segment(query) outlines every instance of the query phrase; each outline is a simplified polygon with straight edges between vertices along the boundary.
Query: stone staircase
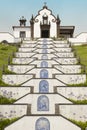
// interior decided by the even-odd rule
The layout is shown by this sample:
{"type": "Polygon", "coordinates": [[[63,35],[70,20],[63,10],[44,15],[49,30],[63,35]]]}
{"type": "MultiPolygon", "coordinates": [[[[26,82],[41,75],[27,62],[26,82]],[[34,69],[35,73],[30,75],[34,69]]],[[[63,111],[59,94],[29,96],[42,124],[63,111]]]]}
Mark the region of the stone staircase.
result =
{"type": "Polygon", "coordinates": [[[87,121],[87,113],[85,110],[87,109],[87,105],[78,105],[73,103],[70,99],[80,100],[87,99],[87,93],[86,95],[87,88],[83,86],[84,87],[69,87],[69,85],[73,85],[80,84],[86,82],[86,74],[82,74],[81,71],[81,65],[78,64],[78,61],[76,57],[74,57],[74,54],[70,45],[67,41],[54,41],[51,39],[39,39],[39,40],[32,43],[30,42],[24,42],[19,49],[17,53],[15,53],[15,57],[14,57],[11,65],[8,65],[8,69],[11,71],[17,73],[15,74],[4,74],[2,78],[2,79],[5,83],[9,84],[9,87],[0,87],[0,91],[1,95],[10,99],[16,99],[16,101],[12,104],[8,104],[0,105],[0,118],[4,119],[8,118],[13,119],[11,118],[19,117],[20,119],[14,123],[5,128],[5,130],[16,130],[14,129],[20,130],[18,129],[25,130],[23,129],[30,130],[28,129],[35,130],[48,130],[59,129],[61,130],[65,128],[65,126],[67,130],[73,129],[71,130],[80,130],[80,128],[71,122],[70,121],[69,119],[71,119],[79,121],[87,121]]]}

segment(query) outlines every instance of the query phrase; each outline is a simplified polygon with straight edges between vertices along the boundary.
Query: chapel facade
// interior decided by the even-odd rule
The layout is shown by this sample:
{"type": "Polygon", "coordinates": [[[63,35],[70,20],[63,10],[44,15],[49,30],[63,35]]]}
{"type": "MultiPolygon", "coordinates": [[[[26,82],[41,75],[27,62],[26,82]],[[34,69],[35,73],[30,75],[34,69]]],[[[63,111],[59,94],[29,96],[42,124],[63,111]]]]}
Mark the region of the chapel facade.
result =
{"type": "Polygon", "coordinates": [[[24,39],[28,40],[38,38],[68,38],[73,37],[73,35],[75,27],[73,26],[61,26],[60,23],[61,25],[61,21],[58,14],[57,17],[52,14],[52,10],[48,9],[47,5],[45,4],[42,9],[38,11],[38,13],[34,18],[33,14],[30,20],[30,26],[27,26],[26,23],[27,20],[23,17],[19,20],[20,24],[19,26],[13,26],[14,37],[17,39],[23,38],[24,39]]]}

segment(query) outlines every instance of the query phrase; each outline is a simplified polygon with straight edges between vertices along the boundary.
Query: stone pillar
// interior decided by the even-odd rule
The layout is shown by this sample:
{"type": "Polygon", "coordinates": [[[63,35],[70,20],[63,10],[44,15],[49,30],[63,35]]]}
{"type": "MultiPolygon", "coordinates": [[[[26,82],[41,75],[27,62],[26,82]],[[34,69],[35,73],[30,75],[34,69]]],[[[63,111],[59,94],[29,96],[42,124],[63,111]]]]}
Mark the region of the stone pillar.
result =
{"type": "Polygon", "coordinates": [[[31,104],[28,104],[27,107],[27,115],[28,117],[31,113],[31,104]]]}
{"type": "Polygon", "coordinates": [[[57,16],[56,22],[57,26],[57,38],[61,37],[60,36],[60,22],[61,22],[58,15],[57,16]]]}
{"type": "Polygon", "coordinates": [[[31,38],[33,41],[34,37],[34,18],[32,14],[32,17],[30,21],[31,29],[31,38]]]}
{"type": "Polygon", "coordinates": [[[55,104],[55,115],[59,115],[60,114],[59,105],[57,104],[55,104]]]}

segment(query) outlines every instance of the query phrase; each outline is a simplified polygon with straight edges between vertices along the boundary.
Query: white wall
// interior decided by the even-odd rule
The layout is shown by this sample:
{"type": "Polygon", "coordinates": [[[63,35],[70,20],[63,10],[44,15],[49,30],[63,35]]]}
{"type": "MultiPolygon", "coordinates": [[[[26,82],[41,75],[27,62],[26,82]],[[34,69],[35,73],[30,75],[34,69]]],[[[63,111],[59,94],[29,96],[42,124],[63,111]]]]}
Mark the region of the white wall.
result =
{"type": "Polygon", "coordinates": [[[19,58],[22,57],[20,58],[26,57],[24,58],[29,57],[30,57],[36,54],[32,52],[32,53],[27,52],[25,53],[21,52],[17,52],[16,51],[15,56],[19,58]]]}
{"type": "Polygon", "coordinates": [[[81,33],[74,38],[69,38],[69,42],[73,43],[75,45],[87,44],[87,33],[81,33]]]}
{"type": "Polygon", "coordinates": [[[18,26],[20,27],[15,27],[13,31],[14,35],[15,38],[17,38],[15,39],[20,38],[20,31],[25,31],[26,35],[26,38],[29,39],[30,39],[31,35],[31,31],[29,27],[28,28],[26,27],[22,27],[18,26]]]}
{"type": "Polygon", "coordinates": [[[14,43],[15,39],[13,35],[7,32],[0,32],[0,41],[1,43],[4,39],[5,40],[9,43],[14,43]]]}
{"type": "Polygon", "coordinates": [[[44,9],[40,11],[38,15],[35,19],[35,21],[37,21],[37,20],[39,21],[34,23],[34,37],[36,38],[40,38],[41,36],[40,23],[41,22],[44,20],[42,18],[45,13],[47,14],[48,18],[48,24],[50,20],[51,25],[50,32],[50,37],[57,37],[57,27],[56,23],[57,22],[52,22],[53,19],[55,21],[55,17],[53,15],[52,17],[51,11],[47,9],[44,9]],[[38,31],[37,32],[37,30],[38,30],[38,31]]]}
{"type": "Polygon", "coordinates": [[[36,59],[32,58],[29,58],[23,57],[25,58],[13,58],[12,63],[15,64],[22,64],[20,65],[24,64],[28,64],[36,59]]]}

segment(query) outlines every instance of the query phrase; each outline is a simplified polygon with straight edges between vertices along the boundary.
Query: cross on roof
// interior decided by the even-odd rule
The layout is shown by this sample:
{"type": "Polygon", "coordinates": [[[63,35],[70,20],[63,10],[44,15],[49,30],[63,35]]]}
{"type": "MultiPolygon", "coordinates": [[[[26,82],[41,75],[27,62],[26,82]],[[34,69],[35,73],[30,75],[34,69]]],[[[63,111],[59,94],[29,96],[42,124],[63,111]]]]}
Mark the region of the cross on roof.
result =
{"type": "Polygon", "coordinates": [[[45,7],[47,4],[47,2],[44,2],[45,7]]]}

